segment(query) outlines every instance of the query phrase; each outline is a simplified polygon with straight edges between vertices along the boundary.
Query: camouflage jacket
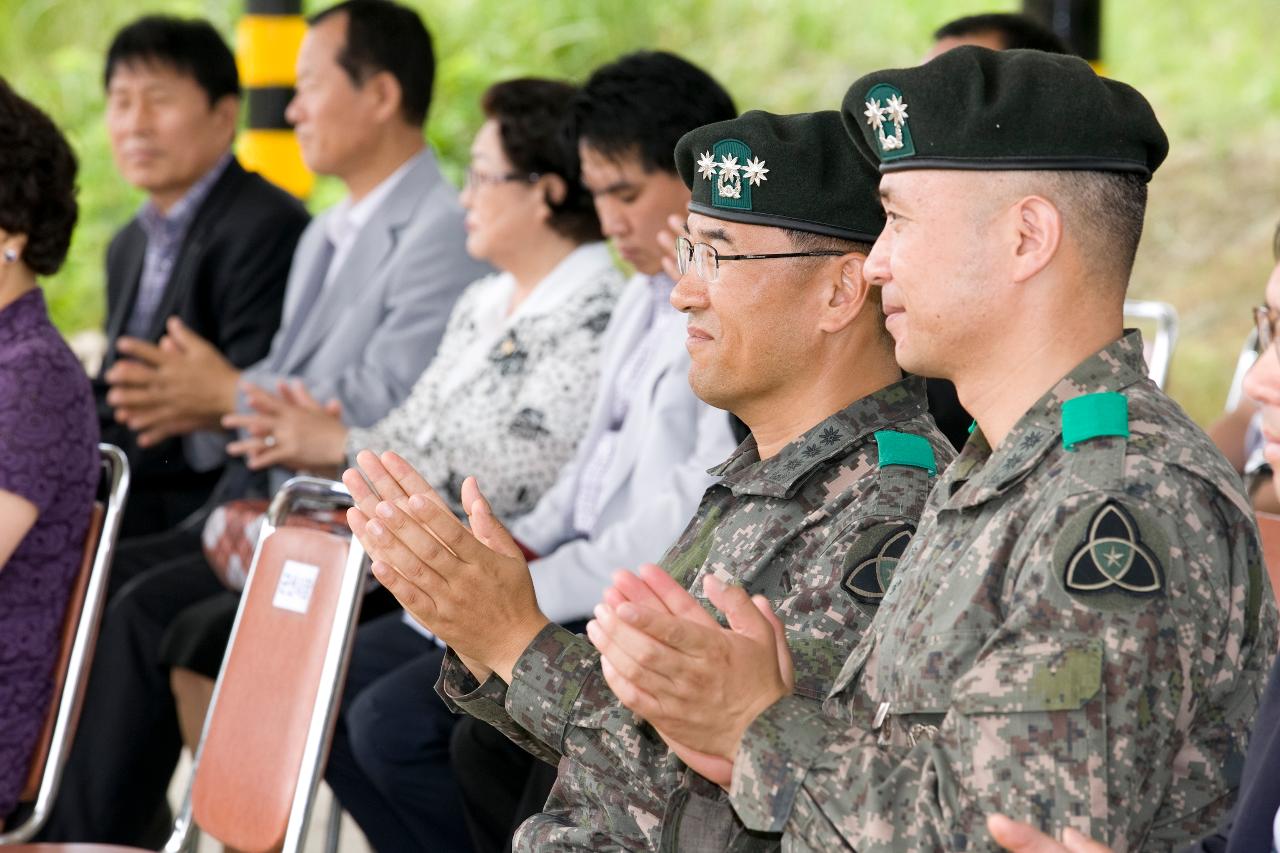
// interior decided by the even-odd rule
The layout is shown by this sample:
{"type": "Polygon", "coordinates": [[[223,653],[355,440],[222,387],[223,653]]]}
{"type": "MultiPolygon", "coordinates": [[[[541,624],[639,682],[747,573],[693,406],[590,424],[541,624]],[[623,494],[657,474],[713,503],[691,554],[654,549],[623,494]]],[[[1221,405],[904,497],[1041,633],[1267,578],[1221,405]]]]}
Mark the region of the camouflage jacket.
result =
{"type": "Polygon", "coordinates": [[[1140,335],[1133,331],[1082,363],[1027,412],[994,452],[977,432],[936,486],[916,535],[866,637],[847,661],[823,712],[797,697],[784,699],[756,719],[742,741],[730,793],[736,812],[753,830],[784,832],[784,850],[989,850],[985,816],[997,810],[1057,834],[1067,825],[1121,850],[1168,849],[1210,830],[1232,803],[1250,727],[1276,642],[1276,611],[1261,556],[1254,517],[1238,477],[1200,429],[1145,376],[1140,335]]]}
{"type": "MultiPolygon", "coordinates": [[[[923,382],[911,378],[875,393],[830,416],[763,462],[750,438],[715,473],[723,478],[707,490],[693,520],[662,561],[663,567],[702,599],[702,577],[708,572],[770,598],[787,628],[796,657],[797,694],[816,709],[873,616],[898,555],[905,550],[936,474],[955,454],[926,412],[923,382]]],[[[601,675],[598,655],[586,640],[551,625],[538,636],[517,663],[510,688],[494,677],[480,686],[452,654],[446,656],[437,688],[447,703],[492,724],[534,754],[559,766],[559,776],[544,813],[528,820],[517,834],[515,849],[656,849],[669,798],[685,784],[686,769],[653,730],[619,704],[601,675]]],[[[722,822],[735,823],[725,796],[719,811],[722,822]]]]}

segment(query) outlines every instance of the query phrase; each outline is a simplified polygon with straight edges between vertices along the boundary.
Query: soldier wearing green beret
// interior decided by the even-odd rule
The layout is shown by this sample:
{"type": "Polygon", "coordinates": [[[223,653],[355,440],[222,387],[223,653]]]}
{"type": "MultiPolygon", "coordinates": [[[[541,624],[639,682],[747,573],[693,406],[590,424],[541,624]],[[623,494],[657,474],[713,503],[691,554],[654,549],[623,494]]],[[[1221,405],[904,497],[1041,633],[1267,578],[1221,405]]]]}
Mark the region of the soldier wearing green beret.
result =
{"type": "MultiPolygon", "coordinates": [[[[676,165],[692,193],[687,235],[678,240],[680,274],[671,302],[689,317],[690,382],[701,399],[734,412],[752,428],[752,436],[717,470],[721,480],[707,490],[693,519],[661,563],[683,588],[701,589],[703,578],[713,575],[764,597],[794,646],[796,690],[815,710],[876,611],[899,557],[909,542],[931,486],[955,453],[927,413],[922,380],[901,377],[877,296],[861,274],[862,262],[883,225],[875,170],[849,146],[838,112],[785,116],[756,112],[687,133],[675,148],[676,165]]],[[[366,534],[371,554],[405,572],[385,582],[422,622],[450,645],[437,688],[452,706],[486,721],[561,770],[545,811],[526,822],[515,838],[515,849],[656,849],[669,807],[688,817],[683,825],[722,838],[740,830],[721,790],[691,772],[652,729],[619,704],[605,682],[596,653],[587,640],[537,618],[507,620],[499,607],[475,615],[484,631],[450,624],[422,600],[444,601],[449,591],[418,578],[412,561],[419,559],[459,588],[492,575],[458,567],[431,548],[408,561],[366,534]]],[[[478,545],[445,512],[424,521],[461,560],[472,560],[478,545]]],[[[473,517],[473,530],[489,537],[492,522],[473,517]]],[[[517,589],[495,599],[520,601],[526,590],[517,589]]]]}
{"type": "MultiPolygon", "coordinates": [[[[1147,378],[1139,333],[1122,329],[1122,304],[1143,221],[1148,179],[1167,153],[1167,141],[1148,103],[1129,86],[1097,77],[1082,60],[1032,52],[958,48],[919,68],[876,72],[853,83],[842,110],[856,147],[879,167],[887,225],[863,268],[882,295],[899,363],[909,372],[952,379],[977,428],[935,490],[872,626],[844,667],[821,712],[791,691],[765,619],[738,590],[717,588],[712,597],[734,628],[713,628],[638,607],[599,621],[593,630],[617,696],[727,788],[738,816],[751,831],[783,833],[783,849],[883,851],[991,848],[986,816],[999,811],[1056,835],[1068,827],[1108,841],[1116,850],[1167,849],[1203,834],[1231,807],[1250,725],[1276,641],[1276,609],[1263,567],[1253,514],[1238,478],[1201,430],[1147,378]]],[[[649,587],[674,612],[682,605],[670,582],[656,577],[649,587]]],[[[676,831],[672,848],[702,849],[696,838],[676,831]]]]}

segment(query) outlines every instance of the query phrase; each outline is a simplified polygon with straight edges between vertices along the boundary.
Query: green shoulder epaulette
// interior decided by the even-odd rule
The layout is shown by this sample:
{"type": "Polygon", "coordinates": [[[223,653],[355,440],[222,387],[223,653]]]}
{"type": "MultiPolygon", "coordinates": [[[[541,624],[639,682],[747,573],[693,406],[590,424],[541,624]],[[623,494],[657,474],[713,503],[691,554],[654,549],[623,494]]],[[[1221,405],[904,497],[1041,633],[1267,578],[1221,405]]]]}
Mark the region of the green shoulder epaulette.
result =
{"type": "Polygon", "coordinates": [[[890,465],[903,465],[927,470],[932,475],[937,475],[937,466],[935,454],[927,439],[917,435],[887,430],[874,432],[878,448],[878,463],[881,468],[890,465]]]}
{"type": "Polygon", "coordinates": [[[1074,450],[1077,444],[1097,437],[1112,436],[1128,438],[1130,434],[1129,427],[1127,398],[1122,394],[1115,392],[1106,392],[1085,395],[1068,400],[1062,405],[1062,439],[1064,448],[1069,451],[1074,450]]]}

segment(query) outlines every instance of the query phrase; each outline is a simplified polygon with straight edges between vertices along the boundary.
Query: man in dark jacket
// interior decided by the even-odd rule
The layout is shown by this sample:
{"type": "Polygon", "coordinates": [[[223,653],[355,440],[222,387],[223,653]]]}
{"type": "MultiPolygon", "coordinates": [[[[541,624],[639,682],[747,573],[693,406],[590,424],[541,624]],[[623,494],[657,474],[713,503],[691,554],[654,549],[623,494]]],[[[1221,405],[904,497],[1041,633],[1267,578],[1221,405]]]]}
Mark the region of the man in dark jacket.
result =
{"type": "Polygon", "coordinates": [[[128,454],[134,478],[122,533],[131,536],[168,530],[204,503],[221,473],[225,459],[222,431],[215,429],[157,441],[114,418],[105,377],[114,364],[130,357],[131,346],[156,345],[179,324],[207,340],[235,367],[244,367],[264,357],[280,321],[285,285],[295,245],[309,218],[297,199],[240,166],[231,152],[240,106],[240,87],[233,55],[208,22],[153,16],[134,21],[116,35],[105,61],[106,123],[116,165],[124,179],[148,195],[137,215],[114,237],[107,254],[108,353],[96,388],[104,440],[120,445],[128,454]]]}

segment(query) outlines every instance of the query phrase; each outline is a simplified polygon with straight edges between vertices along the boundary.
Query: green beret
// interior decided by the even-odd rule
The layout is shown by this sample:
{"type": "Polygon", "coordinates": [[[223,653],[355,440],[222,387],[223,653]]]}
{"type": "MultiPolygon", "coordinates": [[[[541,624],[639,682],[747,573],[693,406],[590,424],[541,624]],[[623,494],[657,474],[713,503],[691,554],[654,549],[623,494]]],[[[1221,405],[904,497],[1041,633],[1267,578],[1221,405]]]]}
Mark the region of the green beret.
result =
{"type": "Polygon", "coordinates": [[[878,196],[879,173],[851,148],[838,111],[784,115],[750,111],[737,118],[700,127],[682,136],[674,150],[677,169],[692,193],[689,211],[724,220],[799,230],[861,242],[874,242],[885,224],[878,196]]]}
{"type": "Polygon", "coordinates": [[[857,80],[844,97],[842,116],[857,147],[883,173],[912,169],[1001,170],[1079,170],[1134,173],[1149,179],[1168,153],[1168,140],[1147,100],[1131,86],[1098,76],[1083,59],[1031,50],[996,51],[968,45],[946,52],[922,66],[873,72],[857,80]]]}

